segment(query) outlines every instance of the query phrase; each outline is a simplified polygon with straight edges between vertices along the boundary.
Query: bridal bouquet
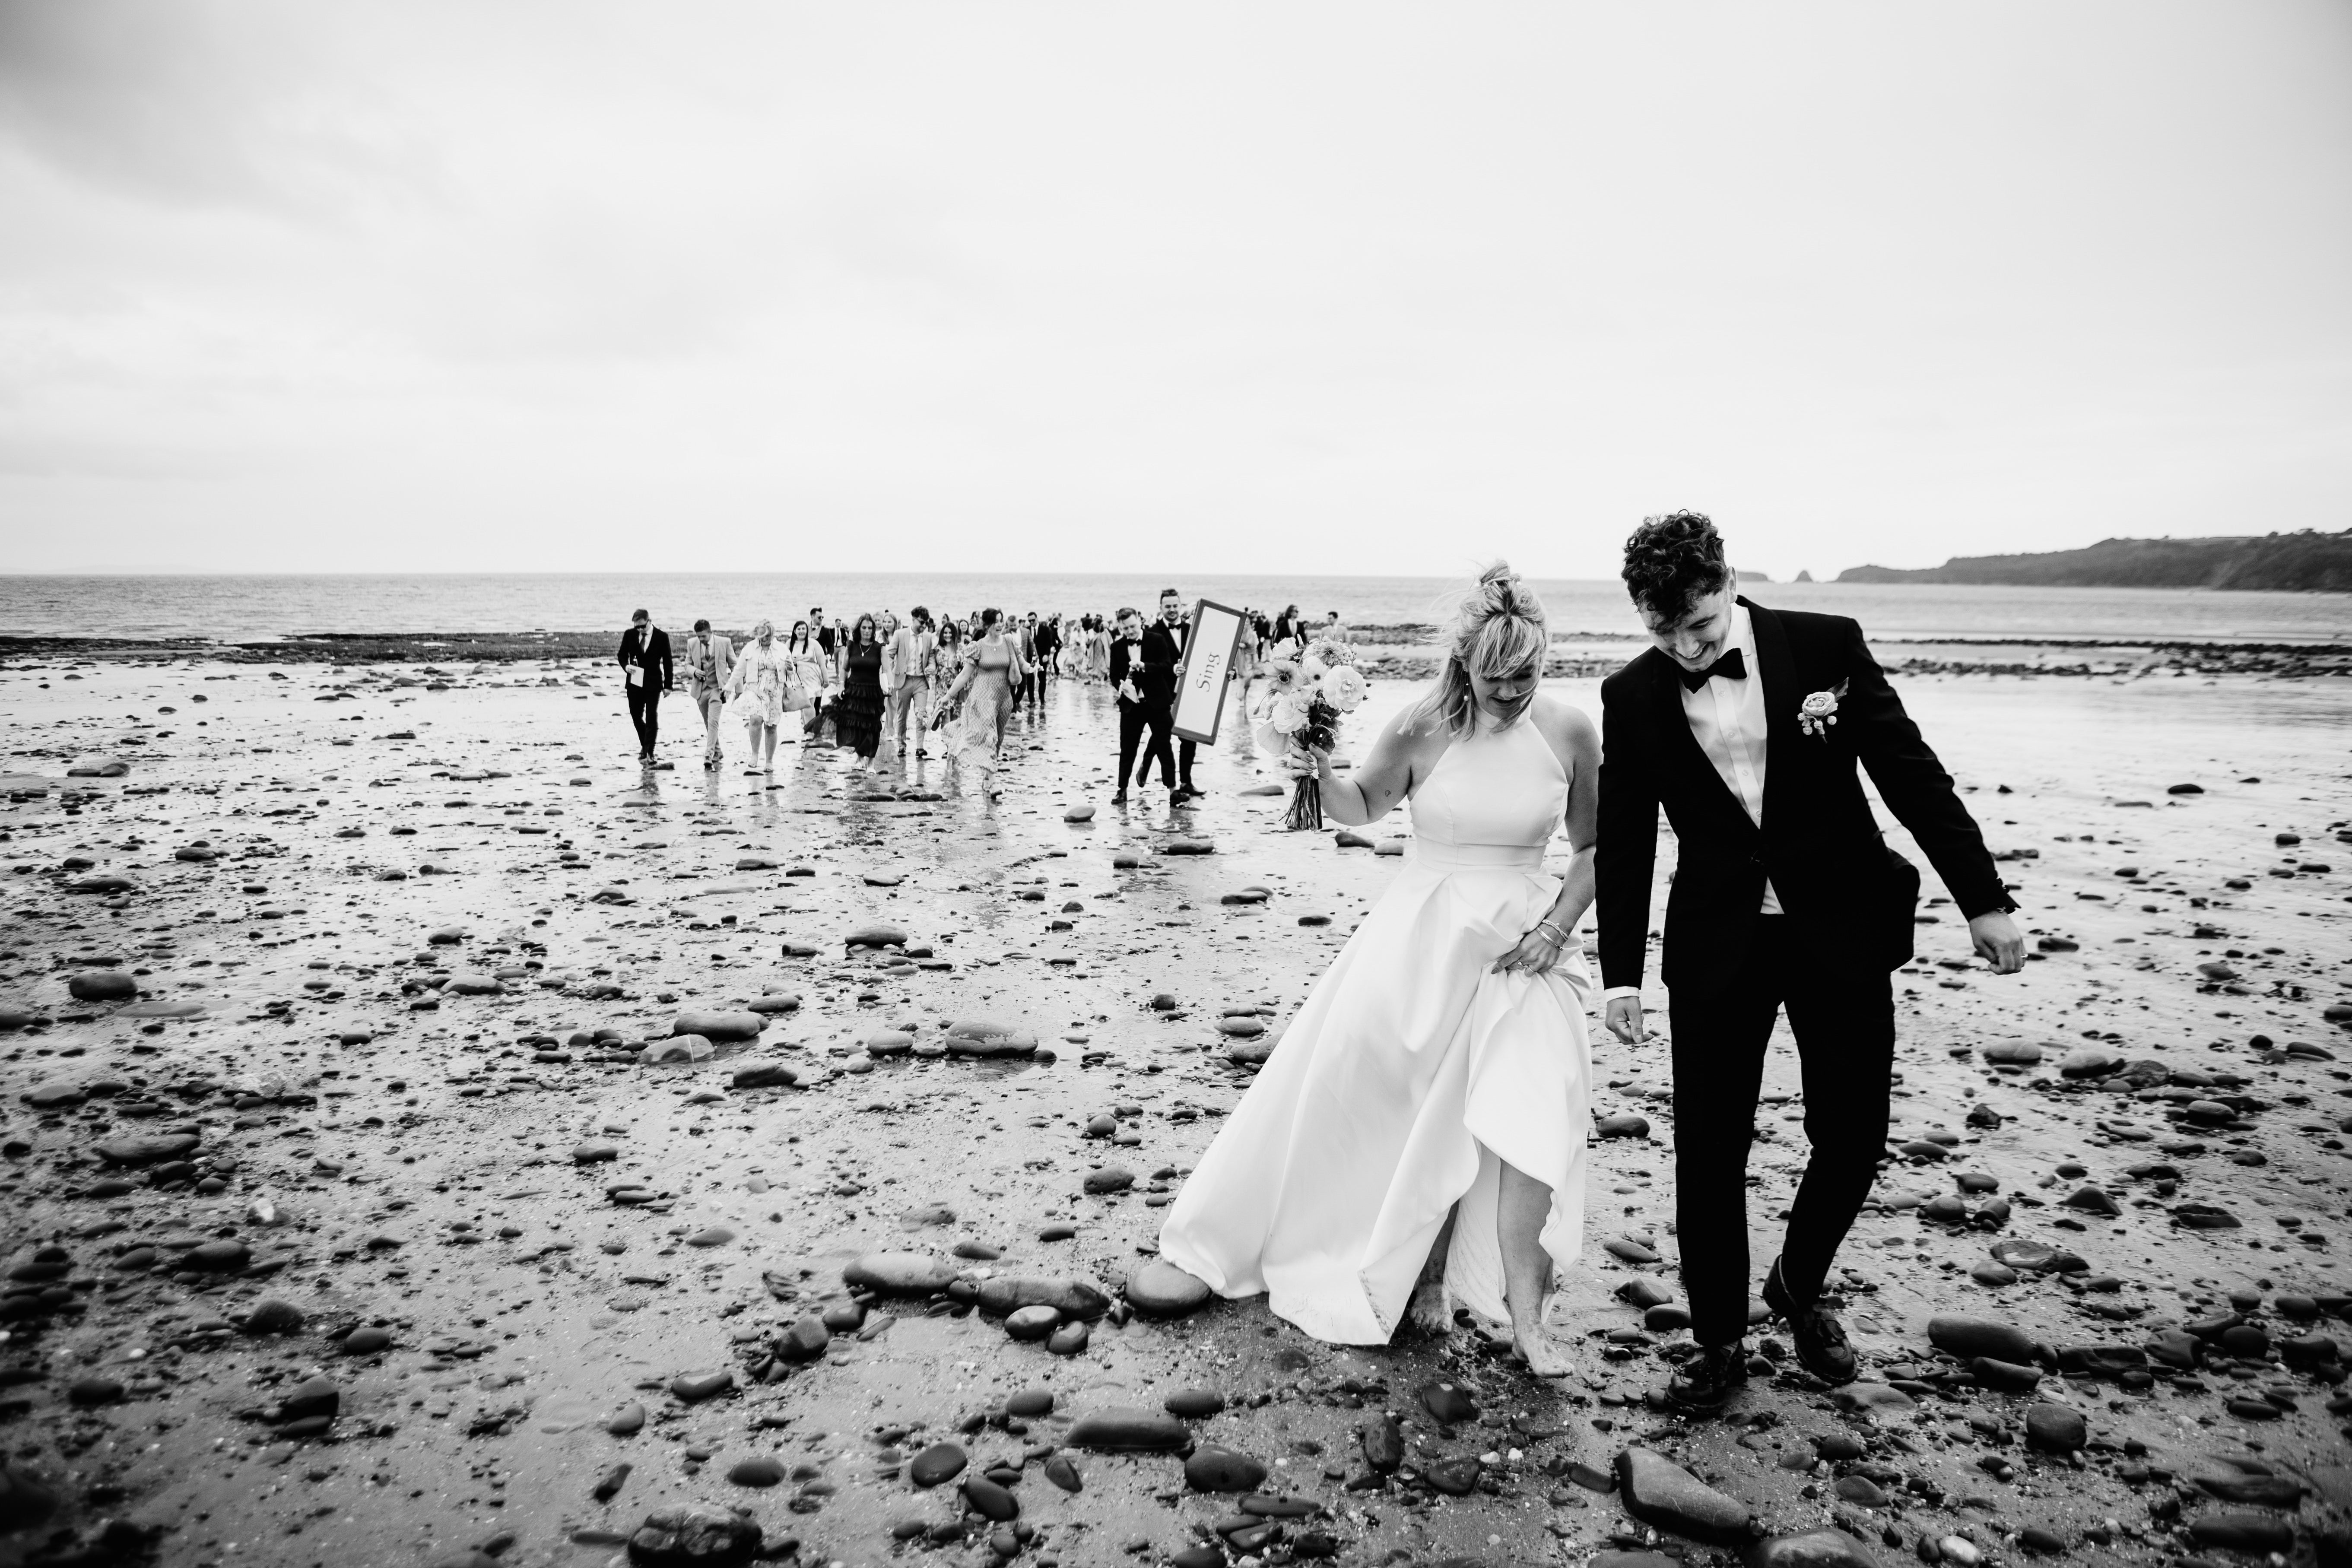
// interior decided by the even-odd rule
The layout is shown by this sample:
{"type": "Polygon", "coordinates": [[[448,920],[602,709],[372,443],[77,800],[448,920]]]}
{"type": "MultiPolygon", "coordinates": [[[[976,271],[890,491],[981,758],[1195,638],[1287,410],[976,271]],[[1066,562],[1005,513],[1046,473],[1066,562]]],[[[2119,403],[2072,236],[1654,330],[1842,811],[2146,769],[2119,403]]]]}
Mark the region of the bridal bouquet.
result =
{"type": "Polygon", "coordinates": [[[1356,666],[1354,651],[1344,644],[1324,640],[1309,646],[1302,654],[1274,658],[1265,667],[1265,683],[1250,700],[1249,716],[1255,742],[1275,755],[1281,769],[1297,782],[1284,824],[1288,830],[1319,829],[1323,824],[1314,750],[1328,750],[1336,743],[1339,719],[1359,708],[1368,693],[1368,682],[1356,666]]]}

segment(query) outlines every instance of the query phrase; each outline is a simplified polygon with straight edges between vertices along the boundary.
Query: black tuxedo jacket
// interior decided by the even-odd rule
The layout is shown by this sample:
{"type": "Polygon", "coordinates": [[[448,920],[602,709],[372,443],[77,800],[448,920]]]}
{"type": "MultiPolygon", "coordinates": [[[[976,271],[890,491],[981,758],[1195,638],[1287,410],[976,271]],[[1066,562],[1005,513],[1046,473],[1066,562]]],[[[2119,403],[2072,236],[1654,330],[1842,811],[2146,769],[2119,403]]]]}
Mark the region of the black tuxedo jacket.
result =
{"type": "Polygon", "coordinates": [[[1137,685],[1148,707],[1162,711],[1171,709],[1182,656],[1182,627],[1171,628],[1163,622],[1154,620],[1142,632],[1137,685]]]}
{"type": "Polygon", "coordinates": [[[641,664],[645,669],[644,682],[646,689],[668,691],[673,686],[671,647],[666,630],[657,626],[653,628],[650,639],[641,638],[639,630],[634,624],[622,636],[616,661],[624,667],[641,664]]]}
{"type": "MultiPolygon", "coordinates": [[[[1108,679],[1115,689],[1132,674],[1139,700],[1144,689],[1139,643],[1132,643],[1122,637],[1114,637],[1110,650],[1108,668],[1108,679]]],[[[1129,700],[1122,696],[1117,700],[1123,705],[1129,705],[1129,700]]]]}
{"type": "Polygon", "coordinates": [[[1966,918],[2012,907],[1976,824],[1867,648],[1859,624],[1843,616],[1767,610],[1740,598],[1751,616],[1768,722],[1763,826],[1756,826],[1700,745],[1683,710],[1679,667],[1653,647],[1605,680],[1596,873],[1601,965],[1604,988],[1642,984],[1660,806],[1664,807],[1680,849],[1666,914],[1661,976],[1668,987],[1706,995],[1738,970],[1752,936],[1767,876],[1819,970],[1893,969],[1911,959],[1919,872],[1885,843],[1856,771],[1866,768],[1885,804],[1915,837],[1966,918]],[[1805,697],[1844,682],[1834,724],[1822,740],[1801,731],[1798,707],[1805,697]]]}

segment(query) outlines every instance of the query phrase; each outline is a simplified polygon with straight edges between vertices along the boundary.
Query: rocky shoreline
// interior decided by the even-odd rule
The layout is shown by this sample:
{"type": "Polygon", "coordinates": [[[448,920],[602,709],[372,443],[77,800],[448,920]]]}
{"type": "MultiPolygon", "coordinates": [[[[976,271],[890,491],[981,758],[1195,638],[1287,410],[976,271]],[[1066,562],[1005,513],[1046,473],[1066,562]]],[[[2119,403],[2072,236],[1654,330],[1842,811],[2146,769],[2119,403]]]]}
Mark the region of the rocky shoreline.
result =
{"type": "MultiPolygon", "coordinates": [[[[1555,1311],[1580,1372],[1548,1385],[1517,1373],[1486,1325],[1378,1348],[1318,1344],[1249,1302],[1210,1301],[1153,1257],[1158,1215],[1410,840],[1403,816],[1358,835],[1279,833],[1282,784],[1238,736],[1202,754],[1201,805],[1108,808],[1110,714],[1100,689],[1067,687],[1018,729],[1000,805],[966,799],[931,762],[862,781],[830,750],[788,748],[774,779],[694,773],[679,704],[665,750],[688,767],[639,778],[606,672],[542,649],[511,660],[411,648],[404,659],[17,649],[0,668],[15,731],[0,825],[9,925],[0,952],[0,1192],[15,1215],[0,1313],[0,1557],[30,1563],[547,1564],[736,1563],[1565,1564],[2345,1562],[2352,1502],[2345,1271],[2352,805],[2335,745],[2352,700],[2326,681],[1916,681],[1906,687],[2026,900],[2035,960],[2012,982],[1972,966],[1948,906],[1928,904],[1906,972],[1896,1134],[1837,1282],[1866,1373],[1844,1390],[1814,1384],[1759,1321],[1750,1391],[1717,1421],[1678,1417],[1659,1394],[1688,1341],[1675,1284],[1666,1052],[1600,1039],[1588,1256],[1555,1311]]],[[[1754,1161],[1759,1249],[1801,1168],[1801,1085],[1776,1051],[1754,1161]]],[[[1382,681],[1365,723],[1407,695],[1382,681]]]]}

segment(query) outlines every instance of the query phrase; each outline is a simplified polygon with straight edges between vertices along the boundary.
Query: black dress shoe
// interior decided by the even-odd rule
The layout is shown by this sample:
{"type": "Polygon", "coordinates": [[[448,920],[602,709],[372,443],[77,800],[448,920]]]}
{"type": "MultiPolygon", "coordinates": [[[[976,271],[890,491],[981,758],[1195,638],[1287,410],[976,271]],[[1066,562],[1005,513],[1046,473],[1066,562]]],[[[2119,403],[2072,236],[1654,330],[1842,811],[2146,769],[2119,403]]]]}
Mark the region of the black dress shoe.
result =
{"type": "Polygon", "coordinates": [[[1126,792],[1122,790],[1115,794],[1110,803],[1116,806],[1125,806],[1129,802],[1129,797],[1126,792]]]}
{"type": "Polygon", "coordinates": [[[1722,1406],[1748,1380],[1747,1351],[1744,1342],[1736,1341],[1724,1346],[1703,1347],[1670,1378],[1666,1395],[1671,1402],[1687,1408],[1711,1410],[1722,1406]]]}
{"type": "Polygon", "coordinates": [[[1853,1382],[1858,1373],[1858,1361],[1836,1316],[1817,1301],[1800,1308],[1783,1279],[1780,1260],[1776,1258],[1763,1288],[1763,1300],[1775,1314],[1788,1321],[1800,1362],[1811,1374],[1833,1386],[1853,1382]]]}

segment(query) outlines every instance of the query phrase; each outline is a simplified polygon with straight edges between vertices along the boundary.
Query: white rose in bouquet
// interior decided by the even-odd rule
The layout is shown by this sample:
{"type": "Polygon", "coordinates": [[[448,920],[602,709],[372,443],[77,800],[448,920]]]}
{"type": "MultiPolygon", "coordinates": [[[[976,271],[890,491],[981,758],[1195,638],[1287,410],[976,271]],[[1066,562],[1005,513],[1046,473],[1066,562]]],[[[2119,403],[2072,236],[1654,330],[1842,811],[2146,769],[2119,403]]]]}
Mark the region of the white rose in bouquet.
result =
{"type": "Polygon", "coordinates": [[[1355,712],[1368,695],[1368,683],[1360,672],[1352,667],[1341,666],[1328,672],[1321,684],[1322,695],[1341,714],[1355,712]]]}
{"type": "Polygon", "coordinates": [[[1268,720],[1273,728],[1286,735],[1295,734],[1307,725],[1311,698],[1306,689],[1295,689],[1276,697],[1269,706],[1268,720]]]}

